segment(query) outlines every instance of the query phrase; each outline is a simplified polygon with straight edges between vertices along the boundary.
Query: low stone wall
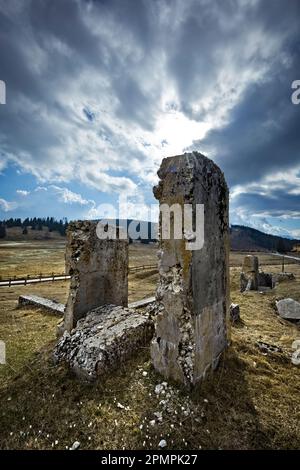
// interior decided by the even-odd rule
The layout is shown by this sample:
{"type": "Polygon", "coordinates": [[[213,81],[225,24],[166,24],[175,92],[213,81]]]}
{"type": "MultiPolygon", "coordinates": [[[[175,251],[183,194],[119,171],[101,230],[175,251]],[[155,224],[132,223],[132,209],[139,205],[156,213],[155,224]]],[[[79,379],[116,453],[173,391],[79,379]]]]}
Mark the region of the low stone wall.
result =
{"type": "Polygon", "coordinates": [[[52,300],[33,295],[25,295],[27,296],[21,295],[23,296],[19,296],[18,303],[19,307],[27,307],[31,306],[39,308],[41,308],[52,314],[59,315],[57,316],[62,316],[64,313],[65,305],[52,300]]]}
{"type": "Polygon", "coordinates": [[[139,350],[139,348],[149,345],[153,335],[154,329],[153,322],[148,314],[142,314],[130,309],[118,306],[106,305],[93,310],[77,322],[76,328],[69,334],[66,330],[56,346],[54,353],[54,359],[55,363],[63,361],[67,363],[77,376],[86,380],[94,380],[98,377],[103,375],[118,367],[123,362],[139,350]]]}
{"type": "Polygon", "coordinates": [[[286,281],[292,281],[296,279],[294,274],[292,273],[277,273],[279,274],[275,274],[271,275],[273,276],[274,283],[280,283],[286,281]]]}

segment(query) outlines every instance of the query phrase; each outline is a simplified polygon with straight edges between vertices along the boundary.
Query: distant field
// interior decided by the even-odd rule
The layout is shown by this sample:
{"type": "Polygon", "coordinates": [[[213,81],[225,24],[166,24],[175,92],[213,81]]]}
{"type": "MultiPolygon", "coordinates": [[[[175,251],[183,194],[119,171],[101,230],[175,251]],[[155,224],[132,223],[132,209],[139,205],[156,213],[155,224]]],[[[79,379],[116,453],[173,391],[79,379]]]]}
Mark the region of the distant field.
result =
{"type": "MultiPolygon", "coordinates": [[[[30,241],[0,241],[0,277],[15,276],[47,274],[59,274],[64,273],[65,269],[64,253],[65,253],[65,240],[52,240],[42,241],[32,240],[30,241]]],[[[129,247],[129,266],[150,265],[157,265],[158,260],[157,255],[157,244],[146,245],[142,244],[131,244],[129,247]]],[[[282,265],[281,258],[260,252],[250,252],[259,256],[260,266],[271,265],[282,265]]],[[[230,266],[234,267],[241,266],[244,258],[247,253],[234,251],[230,253],[230,266]]],[[[287,265],[296,263],[292,260],[286,259],[287,265]]],[[[290,253],[294,256],[298,254],[290,253]]]]}
{"type": "Polygon", "coordinates": [[[51,240],[46,241],[0,241],[0,276],[3,278],[10,276],[23,276],[28,274],[33,275],[46,274],[50,274],[53,272],[55,274],[63,273],[65,269],[64,255],[65,251],[65,241],[51,240]]]}

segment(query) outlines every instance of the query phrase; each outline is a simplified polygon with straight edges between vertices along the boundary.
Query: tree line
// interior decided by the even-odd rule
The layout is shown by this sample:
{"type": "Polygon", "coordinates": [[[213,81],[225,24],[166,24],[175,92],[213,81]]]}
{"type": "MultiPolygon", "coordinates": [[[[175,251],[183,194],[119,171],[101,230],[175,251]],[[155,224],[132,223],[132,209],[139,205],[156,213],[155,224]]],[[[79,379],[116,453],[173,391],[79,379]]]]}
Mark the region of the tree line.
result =
{"type": "Polygon", "coordinates": [[[28,232],[28,229],[42,231],[44,227],[48,227],[49,232],[57,231],[60,235],[65,236],[68,223],[67,218],[57,220],[53,217],[42,218],[38,217],[32,218],[27,218],[23,220],[23,222],[21,218],[8,218],[10,219],[0,221],[0,238],[4,238],[6,235],[6,228],[18,227],[22,228],[22,232],[25,236],[28,232]]]}

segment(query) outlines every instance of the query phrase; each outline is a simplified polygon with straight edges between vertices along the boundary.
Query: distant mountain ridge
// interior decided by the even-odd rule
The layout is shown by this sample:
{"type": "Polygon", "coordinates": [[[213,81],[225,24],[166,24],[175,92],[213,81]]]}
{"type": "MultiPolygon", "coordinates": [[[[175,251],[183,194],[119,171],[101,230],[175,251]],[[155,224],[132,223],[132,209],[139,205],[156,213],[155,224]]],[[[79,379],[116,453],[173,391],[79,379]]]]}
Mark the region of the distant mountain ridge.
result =
{"type": "MultiPolygon", "coordinates": [[[[230,244],[231,250],[248,251],[271,251],[290,252],[300,241],[295,239],[291,239],[265,233],[250,227],[239,225],[231,225],[230,230],[230,244]]],[[[158,224],[145,221],[134,221],[137,229],[142,232],[141,240],[147,243],[147,237],[145,241],[144,235],[148,233],[148,240],[150,241],[152,229],[152,234],[158,234],[158,224]]],[[[124,228],[128,228],[133,219],[120,219],[115,222],[124,228]]]]}
{"type": "Polygon", "coordinates": [[[299,240],[295,239],[291,239],[275,235],[267,234],[256,229],[250,227],[239,225],[231,225],[230,230],[230,244],[232,250],[259,251],[278,251],[287,252],[292,251],[293,247],[297,244],[299,244],[299,240]]]}
{"type": "MultiPolygon", "coordinates": [[[[291,239],[265,233],[256,229],[250,227],[239,225],[231,225],[230,230],[230,244],[231,250],[240,251],[275,251],[290,252],[296,245],[300,246],[300,241],[296,239],[291,239]]],[[[22,223],[20,219],[16,219],[17,223],[12,219],[0,222],[0,238],[8,240],[43,239],[57,238],[64,239],[64,233],[67,226],[67,221],[62,221],[56,222],[52,217],[45,219],[41,219],[41,226],[37,225],[34,230],[29,224],[32,220],[26,219],[22,223]],[[54,222],[48,227],[46,222],[54,222]],[[24,229],[26,226],[26,234],[24,229]]],[[[158,235],[158,224],[151,222],[139,220],[134,222],[133,229],[141,233],[140,242],[145,243],[154,242],[158,235]]],[[[127,229],[133,219],[116,219],[115,224],[127,229]]]]}

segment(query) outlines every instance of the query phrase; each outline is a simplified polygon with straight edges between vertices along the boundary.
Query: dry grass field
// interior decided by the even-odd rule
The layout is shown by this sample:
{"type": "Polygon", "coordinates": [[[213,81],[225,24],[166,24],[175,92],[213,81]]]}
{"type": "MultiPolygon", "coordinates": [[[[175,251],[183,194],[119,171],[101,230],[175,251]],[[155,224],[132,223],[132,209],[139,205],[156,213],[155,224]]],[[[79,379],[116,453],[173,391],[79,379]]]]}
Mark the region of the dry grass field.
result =
{"type": "MultiPolygon", "coordinates": [[[[165,438],[169,449],[300,449],[300,401],[300,370],[290,362],[292,340],[300,337],[300,329],[294,325],[278,318],[274,308],[275,299],[290,296],[300,301],[300,264],[289,264],[285,270],[296,273],[296,281],[282,283],[272,291],[262,294],[255,292],[239,293],[239,272],[244,253],[231,253],[231,301],[240,304],[242,321],[232,328],[232,342],[218,369],[191,395],[170,385],[169,410],[162,410],[159,397],[154,393],[155,386],[163,380],[151,367],[148,349],[141,350],[138,356],[125,364],[115,373],[93,385],[81,383],[63,366],[55,367],[50,359],[55,339],[55,331],[58,318],[36,309],[17,309],[17,298],[21,293],[28,292],[65,302],[69,282],[57,282],[0,289],[0,339],[5,341],[7,350],[7,365],[0,365],[0,449],[66,449],[78,439],[81,449],[157,449],[160,439],[165,438]],[[256,345],[260,341],[278,346],[281,351],[266,354],[256,345]],[[162,422],[157,421],[155,413],[162,411],[162,422]],[[149,424],[156,419],[155,425],[149,424]],[[120,408],[118,403],[126,407],[120,408]]],[[[60,272],[63,267],[63,246],[54,242],[32,242],[30,246],[0,246],[0,276],[40,273],[60,272]]],[[[129,275],[129,301],[136,300],[154,294],[158,274],[154,269],[129,275]]],[[[156,264],[156,246],[130,245],[130,265],[156,264]]],[[[281,259],[259,254],[265,270],[281,271],[281,259]]]]}
{"type": "Polygon", "coordinates": [[[65,249],[65,241],[47,241],[0,241],[0,277],[4,278],[17,276],[18,277],[25,276],[29,274],[33,276],[41,274],[59,274],[64,273],[65,269],[64,255],[65,249]]]}

